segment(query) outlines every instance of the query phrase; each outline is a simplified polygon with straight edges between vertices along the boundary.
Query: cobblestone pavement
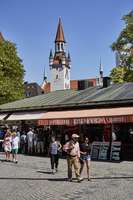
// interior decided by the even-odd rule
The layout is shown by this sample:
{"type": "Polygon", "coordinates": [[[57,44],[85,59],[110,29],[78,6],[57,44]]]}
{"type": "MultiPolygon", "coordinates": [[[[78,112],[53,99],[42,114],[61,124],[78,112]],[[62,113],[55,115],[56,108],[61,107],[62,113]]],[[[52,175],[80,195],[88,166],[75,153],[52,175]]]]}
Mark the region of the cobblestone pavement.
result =
{"type": "MultiPolygon", "coordinates": [[[[0,200],[53,200],[57,199],[62,200],[99,200],[133,200],[133,162],[122,162],[118,163],[100,162],[92,162],[91,173],[92,181],[90,182],[85,179],[82,183],[77,183],[75,179],[74,182],[67,182],[66,179],[67,170],[66,160],[60,160],[59,171],[56,175],[51,174],[49,158],[19,155],[19,164],[4,162],[4,155],[0,153],[0,200]]],[[[84,177],[86,176],[86,172],[84,168],[84,177]]]]}

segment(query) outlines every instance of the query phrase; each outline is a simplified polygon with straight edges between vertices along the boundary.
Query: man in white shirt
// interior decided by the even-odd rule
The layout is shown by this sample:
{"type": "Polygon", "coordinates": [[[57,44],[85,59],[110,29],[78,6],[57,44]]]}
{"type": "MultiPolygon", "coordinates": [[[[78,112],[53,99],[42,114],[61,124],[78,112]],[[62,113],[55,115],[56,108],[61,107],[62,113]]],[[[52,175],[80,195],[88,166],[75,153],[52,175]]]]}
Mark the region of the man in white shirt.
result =
{"type": "Polygon", "coordinates": [[[31,127],[30,129],[29,127],[29,132],[27,134],[28,148],[28,153],[32,153],[33,151],[33,140],[34,134],[31,127]]]}
{"type": "Polygon", "coordinates": [[[16,136],[16,132],[13,132],[12,135],[11,143],[12,145],[12,152],[13,162],[18,163],[17,156],[19,145],[19,139],[17,135],[16,136]]]}
{"type": "Polygon", "coordinates": [[[76,134],[72,134],[72,139],[64,145],[63,149],[66,153],[67,151],[67,156],[68,172],[68,181],[70,181],[71,183],[72,179],[72,166],[74,166],[75,174],[78,182],[81,182],[83,180],[80,176],[80,171],[79,173],[80,167],[79,161],[80,155],[80,150],[78,140],[79,136],[76,134]]]}

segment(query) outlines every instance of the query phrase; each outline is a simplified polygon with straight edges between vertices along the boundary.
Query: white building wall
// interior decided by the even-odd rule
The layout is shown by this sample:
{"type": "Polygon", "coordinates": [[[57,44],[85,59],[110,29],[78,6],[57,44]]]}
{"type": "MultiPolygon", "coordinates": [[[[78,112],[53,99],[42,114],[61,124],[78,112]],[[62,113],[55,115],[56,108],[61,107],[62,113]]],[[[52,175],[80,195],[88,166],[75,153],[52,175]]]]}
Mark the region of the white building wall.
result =
{"type": "Polygon", "coordinates": [[[66,89],[70,89],[70,69],[66,68],[64,72],[64,88],[66,89]],[[67,76],[66,73],[66,69],[67,71],[67,76]]]}
{"type": "Polygon", "coordinates": [[[51,71],[51,91],[59,90],[63,90],[66,89],[65,86],[65,81],[66,83],[65,78],[65,68],[64,68],[61,70],[58,69],[60,68],[55,69],[57,68],[52,68],[51,71]]]}

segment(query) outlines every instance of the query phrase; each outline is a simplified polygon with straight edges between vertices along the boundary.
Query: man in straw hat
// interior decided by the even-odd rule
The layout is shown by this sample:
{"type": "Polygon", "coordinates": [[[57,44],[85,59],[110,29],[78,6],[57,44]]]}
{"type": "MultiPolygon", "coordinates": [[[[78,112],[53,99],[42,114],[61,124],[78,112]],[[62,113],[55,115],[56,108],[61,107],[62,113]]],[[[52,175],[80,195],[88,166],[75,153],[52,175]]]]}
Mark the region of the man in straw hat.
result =
{"type": "Polygon", "coordinates": [[[80,168],[79,160],[80,156],[80,152],[78,140],[79,136],[76,134],[72,134],[72,136],[71,140],[64,145],[63,150],[67,153],[67,157],[68,171],[68,181],[70,181],[71,183],[72,179],[72,166],[74,166],[75,174],[78,182],[81,182],[83,180],[80,176],[79,170],[80,168]]]}

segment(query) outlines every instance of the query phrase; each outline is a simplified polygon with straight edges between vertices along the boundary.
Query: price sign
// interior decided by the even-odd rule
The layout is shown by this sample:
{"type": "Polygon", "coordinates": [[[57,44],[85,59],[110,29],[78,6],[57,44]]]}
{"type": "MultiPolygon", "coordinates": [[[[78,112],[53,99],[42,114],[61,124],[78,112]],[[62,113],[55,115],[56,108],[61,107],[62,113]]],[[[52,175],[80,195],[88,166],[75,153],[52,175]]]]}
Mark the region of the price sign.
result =
{"type": "Polygon", "coordinates": [[[94,142],[92,143],[91,152],[91,159],[94,160],[98,160],[100,147],[101,143],[102,142],[94,142]]]}
{"type": "Polygon", "coordinates": [[[102,142],[100,146],[99,155],[98,159],[101,160],[107,160],[108,153],[109,147],[109,142],[102,142]]]}
{"type": "Polygon", "coordinates": [[[112,142],[111,149],[111,151],[110,160],[114,160],[119,161],[120,159],[121,143],[122,142],[112,142]]]}

